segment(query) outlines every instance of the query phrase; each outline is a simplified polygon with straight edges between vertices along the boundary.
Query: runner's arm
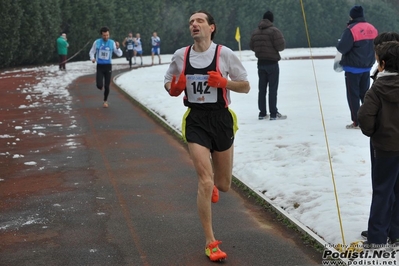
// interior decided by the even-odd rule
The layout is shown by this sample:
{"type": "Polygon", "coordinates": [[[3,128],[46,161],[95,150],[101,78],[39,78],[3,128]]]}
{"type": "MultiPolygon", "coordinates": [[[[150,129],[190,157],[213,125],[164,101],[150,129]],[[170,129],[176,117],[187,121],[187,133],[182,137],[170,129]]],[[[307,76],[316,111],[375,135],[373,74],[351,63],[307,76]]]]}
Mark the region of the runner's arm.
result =
{"type": "Polygon", "coordinates": [[[246,70],[242,64],[240,59],[236,56],[232,50],[224,46],[221,51],[222,62],[220,63],[224,65],[223,77],[228,75],[231,79],[227,79],[227,83],[226,88],[232,91],[239,93],[248,93],[250,90],[250,84],[247,79],[247,74],[246,70]]]}
{"type": "Polygon", "coordinates": [[[228,80],[227,83],[226,88],[232,91],[239,93],[248,93],[250,90],[250,85],[248,81],[236,81],[228,80]]]}
{"type": "Polygon", "coordinates": [[[114,42],[114,53],[119,57],[121,57],[123,55],[123,51],[119,48],[119,44],[118,42],[114,42]]]}
{"type": "Polygon", "coordinates": [[[164,77],[164,86],[165,90],[169,93],[171,86],[171,82],[173,78],[174,74],[176,77],[180,76],[182,70],[181,67],[183,64],[184,49],[180,51],[176,51],[172,57],[171,62],[167,71],[164,77]]]}
{"type": "Polygon", "coordinates": [[[96,49],[96,41],[94,41],[94,42],[89,53],[90,59],[93,63],[97,60],[95,59],[96,49]]]}

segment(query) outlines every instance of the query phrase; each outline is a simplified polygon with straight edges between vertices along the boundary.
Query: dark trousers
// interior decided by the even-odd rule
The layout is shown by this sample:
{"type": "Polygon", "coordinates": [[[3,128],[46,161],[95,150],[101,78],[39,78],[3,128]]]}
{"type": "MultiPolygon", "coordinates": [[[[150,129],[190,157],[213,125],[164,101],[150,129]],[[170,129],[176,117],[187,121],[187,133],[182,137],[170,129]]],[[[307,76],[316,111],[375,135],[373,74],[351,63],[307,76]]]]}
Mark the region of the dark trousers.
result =
{"type": "Polygon", "coordinates": [[[63,69],[65,70],[66,69],[65,65],[66,66],[67,55],[59,55],[59,68],[60,70],[63,69]]]}
{"type": "Polygon", "coordinates": [[[96,84],[97,88],[101,90],[104,86],[104,101],[108,101],[107,100],[110,90],[110,86],[112,71],[112,65],[110,64],[97,64],[96,80],[96,84]]]}
{"type": "Polygon", "coordinates": [[[269,99],[268,99],[270,115],[272,117],[276,117],[277,111],[278,111],[277,106],[277,94],[279,79],[279,67],[278,63],[273,64],[266,64],[258,65],[258,75],[259,79],[258,88],[259,89],[258,96],[258,100],[259,116],[267,116],[266,106],[266,102],[267,86],[269,86],[269,99]]]}
{"type": "Polygon", "coordinates": [[[132,50],[126,50],[126,58],[129,62],[129,65],[131,68],[132,64],[132,60],[134,53],[134,51],[132,50]]]}
{"type": "Polygon", "coordinates": [[[374,151],[374,149],[370,138],[370,154],[371,170],[371,174],[373,170],[375,156],[374,151]]]}
{"type": "MultiPolygon", "coordinates": [[[[377,156],[374,157],[372,168],[372,187],[373,191],[370,211],[370,215],[368,223],[368,242],[376,244],[385,244],[388,236],[393,241],[399,238],[399,156],[387,157],[381,157],[377,156]]],[[[379,154],[377,150],[374,155],[379,154]]]]}
{"type": "Polygon", "coordinates": [[[349,107],[351,114],[351,119],[357,127],[358,125],[357,113],[360,107],[360,102],[363,103],[364,97],[366,93],[370,86],[370,74],[368,70],[367,72],[356,74],[349,72],[345,72],[345,79],[347,95],[347,99],[349,107]]]}

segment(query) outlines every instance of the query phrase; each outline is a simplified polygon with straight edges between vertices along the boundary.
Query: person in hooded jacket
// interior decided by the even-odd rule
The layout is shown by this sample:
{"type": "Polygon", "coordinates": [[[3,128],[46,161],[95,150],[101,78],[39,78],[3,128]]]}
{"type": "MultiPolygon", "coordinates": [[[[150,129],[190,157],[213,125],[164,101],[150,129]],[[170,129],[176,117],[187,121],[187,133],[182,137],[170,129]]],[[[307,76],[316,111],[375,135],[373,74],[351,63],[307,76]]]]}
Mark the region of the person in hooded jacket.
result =
{"type": "Polygon", "coordinates": [[[273,25],[274,17],[273,13],[271,11],[267,11],[263,16],[263,18],[260,22],[257,29],[252,34],[250,42],[250,49],[255,52],[255,55],[258,60],[257,64],[259,81],[258,86],[259,91],[258,94],[258,104],[259,112],[258,119],[261,120],[268,118],[266,107],[266,101],[267,87],[269,84],[269,104],[270,120],[276,120],[285,119],[288,117],[279,113],[277,106],[277,95],[279,79],[279,66],[278,62],[281,58],[279,53],[285,49],[285,40],[283,35],[280,30],[273,25]]]}
{"type": "Polygon", "coordinates": [[[374,153],[374,157],[372,171],[372,199],[368,224],[367,236],[367,240],[364,244],[364,248],[377,248],[381,246],[386,246],[388,237],[395,249],[399,248],[399,42],[395,41],[387,41],[375,47],[375,54],[378,64],[378,73],[376,79],[369,90],[366,93],[364,101],[357,114],[359,124],[363,134],[370,137],[374,153]]]}
{"type": "Polygon", "coordinates": [[[357,114],[360,106],[360,102],[363,102],[365,94],[370,86],[370,71],[375,62],[373,39],[377,38],[378,32],[374,26],[366,21],[364,17],[364,12],[362,6],[355,5],[349,12],[350,20],[347,24],[347,28],[343,31],[342,35],[337,44],[336,49],[342,54],[342,58],[340,62],[345,72],[345,79],[347,99],[351,115],[352,123],[346,126],[347,129],[359,129],[357,114]]]}
{"type": "MultiPolygon", "coordinates": [[[[381,32],[374,40],[374,47],[376,47],[381,44],[385,42],[392,41],[398,41],[399,43],[399,34],[395,32],[381,32]]],[[[370,141],[370,153],[371,171],[371,173],[374,165],[374,149],[371,140],[370,141]]],[[[379,72],[379,68],[377,67],[376,67],[370,77],[373,81],[374,83],[377,78],[379,72]]],[[[361,232],[361,236],[366,239],[368,235],[368,231],[366,230],[361,232]]]]}

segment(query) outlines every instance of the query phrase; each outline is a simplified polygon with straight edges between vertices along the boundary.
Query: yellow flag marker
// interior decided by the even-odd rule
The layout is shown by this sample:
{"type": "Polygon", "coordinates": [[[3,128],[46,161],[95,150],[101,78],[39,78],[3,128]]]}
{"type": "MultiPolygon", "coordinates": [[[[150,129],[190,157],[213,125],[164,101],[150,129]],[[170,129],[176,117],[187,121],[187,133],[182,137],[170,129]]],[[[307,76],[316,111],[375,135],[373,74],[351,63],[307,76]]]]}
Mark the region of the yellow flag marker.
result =
{"type": "Polygon", "coordinates": [[[235,38],[237,42],[240,42],[240,37],[241,39],[239,27],[237,27],[236,31],[235,38]]]}
{"type": "Polygon", "coordinates": [[[239,45],[240,61],[241,59],[241,48],[240,37],[241,39],[239,27],[237,27],[236,31],[235,38],[239,45]]]}

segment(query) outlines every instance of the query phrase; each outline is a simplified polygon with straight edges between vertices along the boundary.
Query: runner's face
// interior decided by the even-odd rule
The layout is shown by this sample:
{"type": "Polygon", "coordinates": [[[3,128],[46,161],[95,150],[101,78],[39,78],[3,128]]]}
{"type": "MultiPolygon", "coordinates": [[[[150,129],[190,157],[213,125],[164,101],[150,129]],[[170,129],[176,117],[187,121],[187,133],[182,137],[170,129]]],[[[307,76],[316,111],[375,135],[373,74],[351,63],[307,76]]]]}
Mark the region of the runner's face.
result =
{"type": "Polygon", "coordinates": [[[105,32],[102,32],[102,38],[105,42],[106,41],[109,39],[109,31],[105,32]]]}
{"type": "Polygon", "coordinates": [[[210,39],[211,35],[214,30],[214,25],[209,25],[207,19],[207,15],[203,13],[196,13],[191,16],[189,21],[189,25],[191,36],[195,39],[199,39],[203,38],[210,39]]]}

